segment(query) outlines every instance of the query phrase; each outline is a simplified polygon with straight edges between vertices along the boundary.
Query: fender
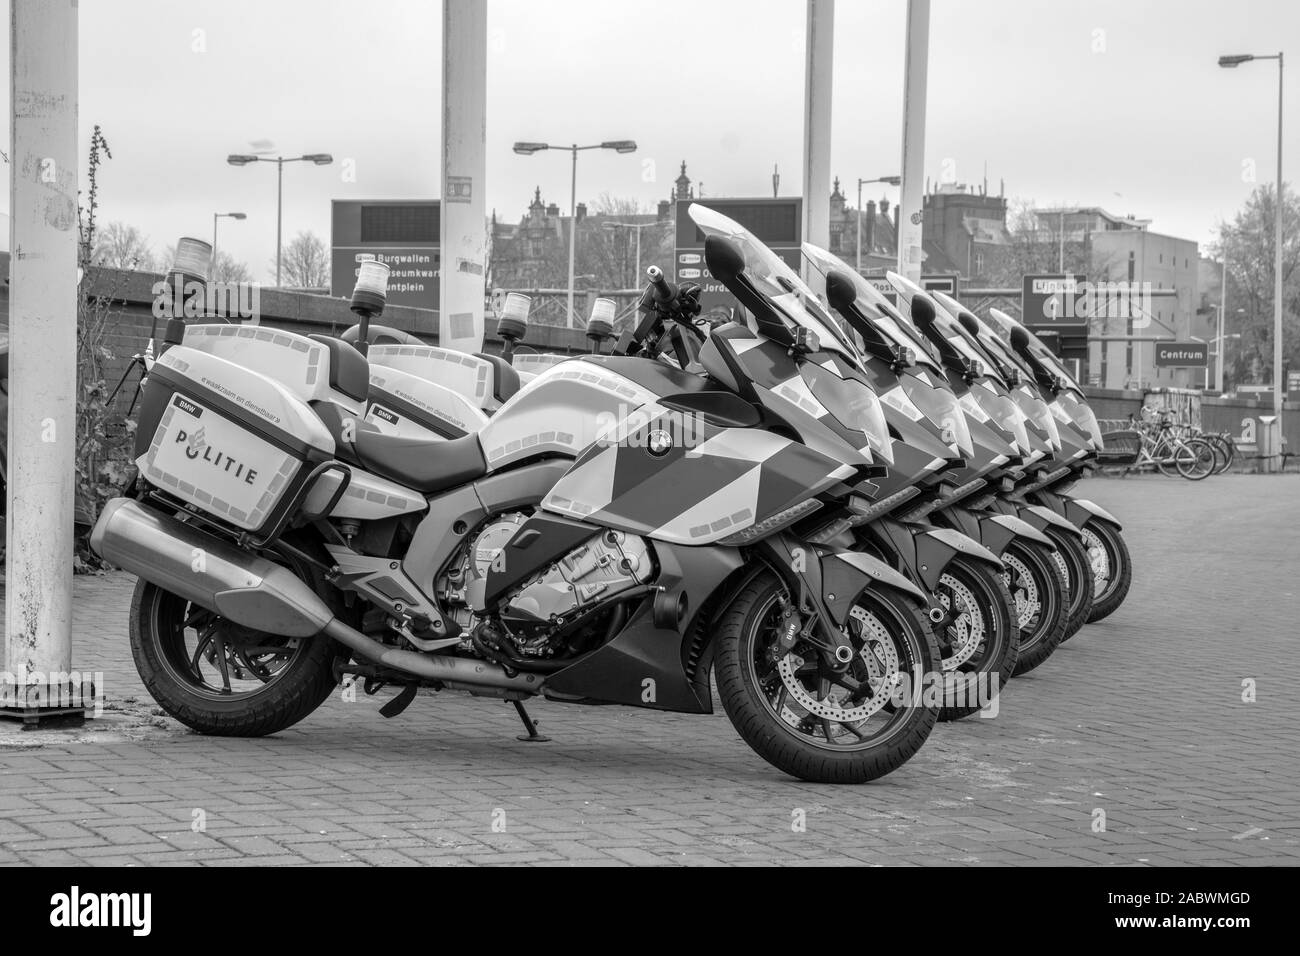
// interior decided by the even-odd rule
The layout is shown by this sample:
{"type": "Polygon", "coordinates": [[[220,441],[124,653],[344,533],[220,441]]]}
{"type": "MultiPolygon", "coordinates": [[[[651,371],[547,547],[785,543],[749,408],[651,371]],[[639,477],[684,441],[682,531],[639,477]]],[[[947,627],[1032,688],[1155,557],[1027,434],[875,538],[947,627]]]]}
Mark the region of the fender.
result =
{"type": "Polygon", "coordinates": [[[854,599],[859,593],[873,583],[904,593],[924,606],[929,603],[926,594],[905,576],[875,557],[860,552],[840,551],[823,555],[821,559],[822,571],[821,575],[825,606],[837,625],[842,627],[846,621],[854,599]]]}
{"type": "Polygon", "coordinates": [[[1069,533],[1082,537],[1082,532],[1078,526],[1045,506],[1039,505],[1028,505],[1023,507],[1021,513],[1025,520],[1042,530],[1046,526],[1051,525],[1069,533]],[[1042,521],[1043,525],[1038,525],[1034,518],[1035,517],[1042,521]]]}
{"type": "Polygon", "coordinates": [[[962,554],[995,567],[1000,571],[1003,563],[992,551],[963,533],[945,528],[935,528],[916,535],[917,571],[923,585],[929,592],[934,592],[938,587],[940,577],[948,565],[957,554],[962,554]]]}
{"type": "Polygon", "coordinates": [[[1094,518],[1110,523],[1118,530],[1122,530],[1122,527],[1116,518],[1107,511],[1088,499],[1067,498],[1062,498],[1065,508],[1066,517],[1077,526],[1081,527],[1094,518]]]}
{"type": "Polygon", "coordinates": [[[1055,546],[1047,536],[1026,521],[1010,515],[990,515],[982,519],[980,524],[981,540],[988,548],[998,554],[1002,554],[1012,539],[1020,538],[1040,544],[1054,550],[1055,546]]]}

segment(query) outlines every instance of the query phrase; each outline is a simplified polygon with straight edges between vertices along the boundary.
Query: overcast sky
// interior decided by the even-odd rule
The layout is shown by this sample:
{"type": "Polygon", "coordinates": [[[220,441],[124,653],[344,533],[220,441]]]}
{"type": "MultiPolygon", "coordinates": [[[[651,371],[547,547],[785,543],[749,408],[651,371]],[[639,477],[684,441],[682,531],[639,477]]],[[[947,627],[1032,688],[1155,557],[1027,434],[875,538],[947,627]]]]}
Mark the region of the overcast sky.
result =
{"type": "MultiPolygon", "coordinates": [[[[266,140],[285,155],[331,151],[335,166],[285,168],[285,234],[312,229],[328,243],[330,199],[439,198],[441,3],[399,0],[81,0],[80,103],[81,153],[94,123],[101,124],[114,154],[100,177],[101,223],[119,219],[140,227],[158,252],[181,235],[211,236],[213,211],[246,211],[246,222],[222,221],[220,245],[266,279],[273,277],[276,172],[270,165],[230,168],[223,158],[266,140]],[[344,158],[355,162],[356,182],[342,181],[344,158]]],[[[1287,179],[1295,183],[1300,154],[1300,3],[1290,0],[934,0],[932,5],[926,163],[928,177],[978,184],[987,172],[990,191],[1047,204],[1089,204],[1153,220],[1153,230],[1207,242],[1218,219],[1230,216],[1252,189],[1242,168],[1253,161],[1262,182],[1273,180],[1276,154],[1277,63],[1254,63],[1229,72],[1215,67],[1220,53],[1270,53],[1290,39],[1294,66],[1288,72],[1287,179]]],[[[579,161],[578,200],[593,201],[603,190],[650,204],[667,195],[682,159],[708,196],[770,196],[772,167],[780,168],[782,195],[799,192],[805,3],[801,0],[489,0],[487,206],[505,220],[519,219],[538,184],[547,200],[568,206],[569,168],[564,154],[513,155],[509,145],[517,139],[583,143],[634,137],[638,154],[586,153],[579,161]]],[[[832,170],[854,203],[855,179],[899,172],[905,1],[839,0],[836,10],[832,170]]],[[[0,56],[9,81],[8,16],[0,56]]],[[[0,210],[9,210],[7,165],[5,184],[0,210]]]]}

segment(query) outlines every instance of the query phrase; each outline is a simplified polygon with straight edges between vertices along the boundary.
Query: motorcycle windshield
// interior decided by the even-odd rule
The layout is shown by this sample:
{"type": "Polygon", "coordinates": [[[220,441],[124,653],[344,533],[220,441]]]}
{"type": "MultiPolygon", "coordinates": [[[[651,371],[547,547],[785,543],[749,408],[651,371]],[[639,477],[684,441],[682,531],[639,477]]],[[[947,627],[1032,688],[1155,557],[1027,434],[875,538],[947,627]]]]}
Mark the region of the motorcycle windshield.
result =
{"type": "Polygon", "coordinates": [[[1105,446],[1097,417],[1091,408],[1077,395],[1072,391],[1061,393],[1061,404],[1073,420],[1074,424],[1088,435],[1094,449],[1099,451],[1105,446]]]}
{"type": "Polygon", "coordinates": [[[1033,454],[1025,424],[1026,417],[1017,404],[1010,397],[998,393],[982,384],[973,387],[971,391],[980,407],[998,427],[1012,435],[1019,454],[1026,456],[1033,454]]]}
{"type": "Polygon", "coordinates": [[[989,316],[995,332],[1007,345],[1010,350],[1015,351],[1011,344],[1011,331],[1016,328],[1022,329],[1028,338],[1034,358],[1053,374],[1062,380],[1066,386],[1076,391],[1082,397],[1082,387],[1053,352],[1031,331],[1005,313],[995,309],[989,309],[989,316]]]}
{"type": "Polygon", "coordinates": [[[966,418],[954,393],[950,389],[929,387],[910,375],[904,375],[900,384],[908,399],[931,423],[939,429],[942,440],[957,447],[962,456],[969,458],[974,456],[973,441],[966,418]]]}
{"type": "Polygon", "coordinates": [[[880,400],[868,385],[854,378],[843,378],[820,365],[810,362],[801,363],[800,373],[813,396],[842,426],[861,433],[873,456],[878,456],[889,464],[893,464],[892,442],[880,400]]]}
{"type": "Polygon", "coordinates": [[[986,374],[996,378],[1004,385],[997,369],[980,347],[961,326],[955,315],[950,314],[943,304],[905,277],[889,271],[887,278],[897,291],[901,310],[906,302],[906,314],[910,317],[911,300],[914,295],[925,295],[934,306],[935,320],[930,331],[933,336],[938,336],[967,362],[978,362],[984,369],[986,374]]]}
{"type": "Polygon", "coordinates": [[[729,240],[739,248],[744,258],[746,275],[757,290],[791,326],[803,328],[816,334],[821,349],[838,352],[855,365],[861,363],[856,349],[819,301],[816,295],[787,263],[738,223],[724,215],[697,203],[692,203],[688,211],[694,223],[706,235],[715,235],[729,240]]]}
{"type": "Polygon", "coordinates": [[[815,245],[804,242],[801,247],[805,259],[825,278],[832,270],[847,276],[852,280],[856,295],[857,305],[879,331],[892,343],[910,350],[915,355],[917,363],[939,371],[939,364],[932,356],[928,343],[909,328],[905,329],[894,306],[883,293],[859,274],[855,269],[833,254],[815,245]]]}
{"type": "Polygon", "coordinates": [[[1022,384],[1013,394],[1021,409],[1035,427],[1047,434],[1047,439],[1054,452],[1061,450],[1061,440],[1055,419],[1047,403],[1029,386],[1022,384]]]}

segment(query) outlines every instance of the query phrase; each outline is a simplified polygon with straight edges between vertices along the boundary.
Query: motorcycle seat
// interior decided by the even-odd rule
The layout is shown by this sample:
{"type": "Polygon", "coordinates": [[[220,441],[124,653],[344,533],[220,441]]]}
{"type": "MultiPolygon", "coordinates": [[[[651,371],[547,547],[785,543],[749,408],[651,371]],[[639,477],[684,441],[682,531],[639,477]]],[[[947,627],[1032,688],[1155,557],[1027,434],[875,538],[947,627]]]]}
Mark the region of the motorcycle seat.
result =
{"type": "Polygon", "coordinates": [[[360,428],[351,447],[362,466],[407,487],[425,494],[432,494],[474,480],[486,474],[487,466],[477,434],[471,433],[459,438],[446,440],[390,435],[368,428],[360,428]]]}
{"type": "Polygon", "coordinates": [[[357,419],[335,403],[317,402],[312,406],[335,439],[335,453],[339,460],[359,466],[424,494],[432,494],[485,475],[487,468],[476,431],[450,440],[429,439],[385,434],[370,423],[357,419]]]}

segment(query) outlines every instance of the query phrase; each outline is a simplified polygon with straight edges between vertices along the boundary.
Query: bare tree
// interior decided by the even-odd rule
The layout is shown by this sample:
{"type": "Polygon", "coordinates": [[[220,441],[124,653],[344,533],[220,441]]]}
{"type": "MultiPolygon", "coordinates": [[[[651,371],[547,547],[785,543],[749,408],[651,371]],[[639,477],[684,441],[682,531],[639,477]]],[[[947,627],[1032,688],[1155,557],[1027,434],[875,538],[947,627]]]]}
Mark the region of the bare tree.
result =
{"type": "MultiPolygon", "coordinates": [[[[1274,332],[1275,189],[1271,184],[1257,187],[1231,223],[1220,223],[1218,239],[1208,249],[1209,254],[1221,262],[1227,256],[1228,282],[1226,333],[1242,335],[1237,349],[1224,348],[1229,361],[1226,367],[1227,384],[1245,381],[1257,370],[1271,370],[1274,332]]],[[[1283,217],[1283,328],[1284,362],[1294,369],[1300,367],[1300,198],[1284,192],[1283,217]]]]}
{"type": "MultiPolygon", "coordinates": [[[[330,280],[330,254],[324,242],[312,232],[300,232],[284,248],[282,258],[282,281],[285,286],[304,288],[328,287],[330,280]]],[[[275,264],[273,259],[269,266],[274,271],[275,264]]]]}
{"type": "Polygon", "coordinates": [[[152,271],[155,267],[155,261],[147,238],[135,227],[115,220],[94,235],[91,264],[102,267],[131,270],[152,271]]]}
{"type": "Polygon", "coordinates": [[[226,283],[251,282],[253,277],[250,268],[244,263],[236,260],[226,252],[218,250],[216,260],[213,264],[211,278],[215,281],[226,283]]]}

